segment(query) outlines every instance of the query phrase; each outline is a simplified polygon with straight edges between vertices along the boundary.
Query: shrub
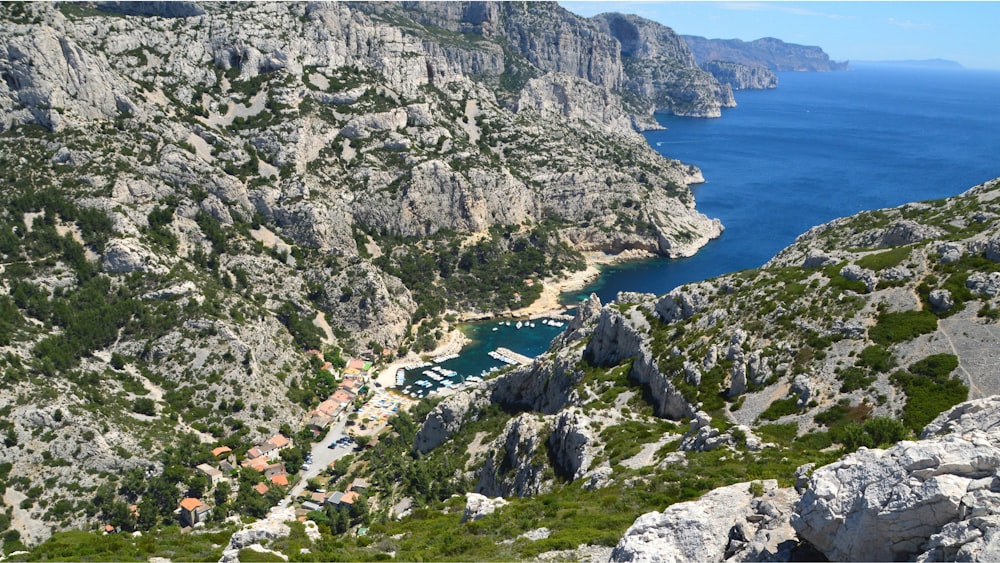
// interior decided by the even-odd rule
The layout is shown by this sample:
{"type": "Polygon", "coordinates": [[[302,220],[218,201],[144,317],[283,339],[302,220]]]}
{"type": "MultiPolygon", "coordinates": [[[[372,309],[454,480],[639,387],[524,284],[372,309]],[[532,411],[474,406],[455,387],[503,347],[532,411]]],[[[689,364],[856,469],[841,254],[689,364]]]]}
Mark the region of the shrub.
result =
{"type": "Polygon", "coordinates": [[[798,397],[790,397],[775,401],[758,417],[763,420],[776,420],[784,416],[796,413],[800,410],[797,405],[798,397]]]}
{"type": "Polygon", "coordinates": [[[145,415],[152,416],[156,415],[155,404],[151,398],[141,397],[134,400],[131,407],[134,412],[145,415]]]}
{"type": "Polygon", "coordinates": [[[940,413],[957,404],[966,400],[968,395],[968,387],[957,378],[950,377],[951,372],[958,366],[958,358],[950,354],[936,354],[925,358],[910,366],[909,370],[900,370],[894,373],[891,378],[893,382],[902,388],[907,398],[903,411],[902,423],[914,432],[918,432],[940,413]]]}
{"type": "Polygon", "coordinates": [[[848,367],[837,374],[837,379],[842,382],[840,392],[847,393],[868,387],[876,378],[868,371],[857,367],[848,367]]]}
{"type": "Polygon", "coordinates": [[[842,440],[845,447],[849,450],[855,450],[861,447],[880,447],[894,444],[907,436],[908,430],[900,420],[890,418],[880,417],[859,424],[853,423],[845,427],[842,440]]]}
{"type": "Polygon", "coordinates": [[[865,348],[861,353],[856,365],[870,368],[878,372],[886,373],[891,369],[896,366],[896,362],[891,351],[888,350],[882,346],[877,345],[873,345],[865,348]]]}
{"type": "Polygon", "coordinates": [[[869,337],[878,344],[885,345],[908,341],[920,335],[932,332],[937,329],[937,318],[931,311],[917,310],[888,313],[881,313],[878,317],[876,325],[869,330],[869,337]]]}

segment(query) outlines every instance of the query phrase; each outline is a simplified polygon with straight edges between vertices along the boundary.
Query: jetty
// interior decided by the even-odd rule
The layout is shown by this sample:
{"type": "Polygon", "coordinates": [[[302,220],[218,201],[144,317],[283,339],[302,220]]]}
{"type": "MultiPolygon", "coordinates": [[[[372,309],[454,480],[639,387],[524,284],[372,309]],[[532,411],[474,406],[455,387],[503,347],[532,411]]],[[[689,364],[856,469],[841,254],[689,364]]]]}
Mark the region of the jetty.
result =
{"type": "MultiPolygon", "coordinates": [[[[496,349],[496,353],[504,358],[511,360],[521,365],[527,365],[531,363],[533,359],[513,351],[507,348],[501,347],[496,349]]],[[[510,363],[505,360],[505,363],[510,363]]]]}

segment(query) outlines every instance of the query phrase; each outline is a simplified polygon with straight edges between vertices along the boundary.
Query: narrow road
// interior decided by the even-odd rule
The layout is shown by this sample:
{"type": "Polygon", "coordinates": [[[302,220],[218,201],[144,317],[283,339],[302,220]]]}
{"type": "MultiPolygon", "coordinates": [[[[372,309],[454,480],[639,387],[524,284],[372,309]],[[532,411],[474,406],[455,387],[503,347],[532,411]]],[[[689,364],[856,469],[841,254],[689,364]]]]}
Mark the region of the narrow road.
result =
{"type": "Polygon", "coordinates": [[[299,472],[301,479],[290,490],[286,498],[290,502],[305,490],[309,479],[316,477],[326,470],[329,464],[346,456],[354,451],[352,447],[339,446],[331,450],[328,446],[345,435],[347,412],[342,420],[329,428],[327,433],[321,441],[313,443],[311,449],[312,461],[308,470],[299,472]]]}

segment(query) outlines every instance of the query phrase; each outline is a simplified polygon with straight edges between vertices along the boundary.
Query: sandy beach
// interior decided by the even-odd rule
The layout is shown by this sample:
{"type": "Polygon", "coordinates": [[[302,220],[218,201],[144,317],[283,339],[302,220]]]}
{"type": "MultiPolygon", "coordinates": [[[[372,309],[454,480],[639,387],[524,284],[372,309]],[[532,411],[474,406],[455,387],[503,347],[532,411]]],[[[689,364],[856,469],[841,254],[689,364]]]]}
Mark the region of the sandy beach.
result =
{"type": "MultiPolygon", "coordinates": [[[[543,287],[541,296],[530,305],[503,313],[486,315],[479,313],[456,313],[460,322],[501,318],[538,318],[566,313],[567,307],[560,303],[560,297],[563,293],[580,290],[597,278],[600,274],[602,266],[612,265],[628,261],[654,258],[654,254],[640,250],[632,250],[613,255],[600,252],[583,252],[587,265],[585,269],[563,277],[553,277],[542,280],[543,287]]],[[[422,357],[435,357],[448,354],[458,354],[470,340],[458,329],[453,326],[446,336],[444,342],[430,353],[418,354],[412,351],[403,358],[394,360],[378,373],[377,380],[383,387],[389,388],[395,385],[396,372],[399,368],[411,366],[424,361],[422,357]]]]}
{"type": "Polygon", "coordinates": [[[432,351],[421,354],[411,351],[405,357],[396,359],[379,372],[376,380],[385,388],[395,387],[396,371],[400,368],[407,367],[424,362],[422,356],[431,358],[449,354],[458,354],[470,340],[457,328],[453,327],[446,333],[444,341],[432,351]]]}

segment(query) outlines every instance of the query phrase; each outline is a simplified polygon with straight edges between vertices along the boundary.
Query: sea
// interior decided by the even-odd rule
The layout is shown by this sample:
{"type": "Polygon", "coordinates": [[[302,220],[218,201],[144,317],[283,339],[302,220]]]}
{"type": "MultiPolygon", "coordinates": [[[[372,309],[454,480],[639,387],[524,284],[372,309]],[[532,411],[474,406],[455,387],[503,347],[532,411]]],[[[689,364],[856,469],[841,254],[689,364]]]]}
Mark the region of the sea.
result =
{"type": "MultiPolygon", "coordinates": [[[[859,211],[900,205],[906,202],[952,196],[1000,175],[1000,72],[967,70],[903,68],[880,65],[859,66],[853,70],[823,73],[779,73],[778,89],[736,92],[737,107],[723,110],[721,119],[704,119],[661,116],[657,119],[666,129],[645,133],[648,144],[665,156],[701,167],[706,183],[692,187],[699,211],[722,221],[726,231],[691,258],[647,260],[606,268],[595,282],[579,291],[562,296],[570,307],[595,292],[605,304],[623,290],[661,294],[683,284],[761,265],[811,227],[859,211]]],[[[462,328],[472,341],[459,357],[442,364],[445,368],[471,375],[501,365],[486,354],[500,346],[531,357],[543,353],[560,329],[546,325],[520,330],[492,322],[466,325],[462,328]]]]}

